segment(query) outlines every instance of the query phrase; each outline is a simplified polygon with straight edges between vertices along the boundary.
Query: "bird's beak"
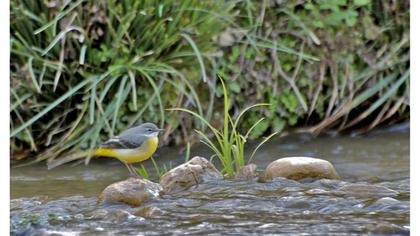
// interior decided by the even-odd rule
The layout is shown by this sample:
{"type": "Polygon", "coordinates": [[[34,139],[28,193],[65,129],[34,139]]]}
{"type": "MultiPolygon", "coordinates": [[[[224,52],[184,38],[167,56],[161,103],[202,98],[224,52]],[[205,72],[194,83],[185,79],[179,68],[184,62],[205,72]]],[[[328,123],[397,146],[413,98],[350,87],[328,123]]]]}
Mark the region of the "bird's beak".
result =
{"type": "Polygon", "coordinates": [[[161,132],[165,131],[165,129],[158,129],[159,132],[161,132]]]}

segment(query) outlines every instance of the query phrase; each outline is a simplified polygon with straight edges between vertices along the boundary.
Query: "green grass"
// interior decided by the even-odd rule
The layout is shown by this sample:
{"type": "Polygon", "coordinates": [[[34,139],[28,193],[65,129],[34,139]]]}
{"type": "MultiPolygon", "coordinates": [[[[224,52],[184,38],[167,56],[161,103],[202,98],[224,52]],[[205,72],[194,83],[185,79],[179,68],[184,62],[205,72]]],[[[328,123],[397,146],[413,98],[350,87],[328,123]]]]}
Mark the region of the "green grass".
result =
{"type": "MultiPolygon", "coordinates": [[[[151,161],[153,164],[153,166],[158,178],[158,180],[166,173],[170,170],[172,169],[172,163],[166,164],[161,165],[163,166],[159,166],[156,162],[153,157],[150,157],[151,161]]],[[[151,177],[150,172],[146,169],[144,165],[143,164],[139,166],[141,167],[135,168],[135,169],[139,175],[146,179],[150,179],[151,177]]]]}
{"type": "MultiPolygon", "coordinates": [[[[271,104],[263,103],[259,103],[243,109],[235,119],[229,114],[229,104],[230,102],[227,89],[223,80],[220,76],[219,78],[223,88],[223,93],[224,115],[223,126],[220,131],[213,126],[201,115],[193,111],[183,108],[172,108],[167,110],[174,111],[180,111],[185,112],[197,118],[201,121],[210,129],[216,140],[212,141],[210,137],[204,133],[206,131],[195,130],[203,140],[200,140],[213,151],[223,166],[222,173],[226,174],[228,178],[233,178],[235,174],[241,167],[245,165],[245,143],[247,142],[249,135],[253,130],[265,118],[262,118],[252,126],[248,130],[243,136],[238,130],[238,123],[247,111],[253,108],[264,106],[268,106],[271,104]]],[[[254,156],[258,148],[277,133],[273,133],[263,140],[253,151],[248,160],[249,163],[254,156]]]]}
{"type": "MultiPolygon", "coordinates": [[[[227,120],[228,126],[237,130],[252,130],[248,136],[233,135],[232,143],[222,147],[216,137],[215,144],[221,153],[231,145],[234,151],[229,155],[233,163],[241,163],[242,143],[270,133],[281,132],[286,129],[303,127],[316,134],[326,129],[367,131],[379,125],[409,120],[409,84],[410,70],[409,5],[406,1],[381,2],[376,0],[366,1],[230,1],[222,4],[211,1],[164,1],[144,0],[100,1],[86,0],[70,1],[50,7],[46,1],[11,0],[11,27],[11,95],[10,118],[12,159],[21,159],[35,155],[31,161],[53,160],[79,150],[92,148],[138,122],[153,122],[168,129],[178,146],[194,141],[190,136],[194,128],[203,131],[208,126],[198,118],[179,112],[167,112],[164,108],[177,107],[195,111],[198,115],[218,125],[219,119],[226,128],[226,114],[223,95],[225,89],[230,95],[229,108],[231,112],[263,100],[271,104],[264,109],[249,109],[234,128],[235,122],[227,120]],[[225,78],[225,88],[217,84],[217,73],[225,78]],[[233,39],[230,44],[223,46],[227,38],[233,39]]],[[[226,137],[222,128],[220,137],[229,141],[231,133],[226,137]]]]}
{"type": "Polygon", "coordinates": [[[226,24],[212,14],[198,10],[203,9],[224,15],[232,9],[232,4],[217,4],[199,1],[185,1],[177,3],[170,1],[103,1],[98,3],[91,1],[68,2],[64,5],[49,9],[42,1],[23,1],[17,0],[11,2],[11,9],[14,14],[11,21],[11,30],[12,64],[25,64],[26,68],[12,67],[11,79],[12,87],[16,86],[11,106],[11,139],[14,152],[30,150],[38,152],[37,161],[55,158],[61,154],[81,148],[88,149],[96,146],[103,140],[118,133],[138,122],[153,122],[162,127],[169,123],[175,128],[180,125],[175,117],[167,117],[163,108],[183,104],[188,107],[195,107],[201,115],[202,109],[197,86],[200,82],[191,78],[196,75],[182,72],[198,66],[201,70],[202,80],[206,82],[206,53],[214,50],[214,44],[208,43],[208,39],[222,31],[226,24]]]}
{"type": "MultiPolygon", "coordinates": [[[[157,175],[158,179],[159,180],[162,176],[173,168],[172,163],[173,162],[169,162],[169,164],[165,164],[165,163],[162,165],[160,167],[152,156],[150,159],[153,164],[153,167],[157,175]]],[[[144,164],[141,164],[140,167],[136,168],[135,169],[139,175],[146,179],[151,179],[151,177],[152,177],[150,173],[146,168],[144,164]]],[[[188,143],[185,151],[185,155],[184,162],[188,162],[190,159],[190,144],[188,143]]]]}

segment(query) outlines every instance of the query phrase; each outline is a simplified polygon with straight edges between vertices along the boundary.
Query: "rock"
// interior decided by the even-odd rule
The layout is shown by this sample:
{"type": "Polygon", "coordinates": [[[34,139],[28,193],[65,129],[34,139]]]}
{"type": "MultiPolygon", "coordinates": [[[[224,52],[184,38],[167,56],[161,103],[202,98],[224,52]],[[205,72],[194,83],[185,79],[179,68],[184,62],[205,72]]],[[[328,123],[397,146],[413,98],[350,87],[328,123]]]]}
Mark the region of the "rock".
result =
{"type": "Polygon", "coordinates": [[[382,197],[371,204],[370,203],[369,208],[375,210],[380,210],[384,208],[387,208],[391,206],[398,205],[399,205],[400,207],[401,203],[400,201],[390,197],[382,197]]]}
{"type": "Polygon", "coordinates": [[[129,212],[125,210],[121,209],[114,209],[110,208],[112,209],[99,209],[94,211],[87,217],[84,219],[93,220],[104,220],[111,221],[115,223],[119,223],[123,222],[127,220],[136,218],[138,216],[133,215],[129,212]]]}
{"type": "Polygon", "coordinates": [[[163,188],[162,193],[169,193],[183,190],[187,189],[192,186],[205,182],[212,179],[222,179],[223,177],[221,173],[216,169],[214,165],[205,158],[196,156],[189,161],[176,167],[165,174],[161,177],[160,184],[163,188]]]}
{"type": "Polygon", "coordinates": [[[307,194],[310,195],[327,195],[331,194],[331,192],[327,190],[316,188],[314,189],[310,189],[304,192],[307,194]]]}
{"type": "Polygon", "coordinates": [[[86,218],[90,220],[91,219],[97,220],[101,219],[105,219],[107,217],[108,213],[109,212],[105,209],[98,209],[90,213],[90,216],[86,217],[86,218]]]}
{"type": "Polygon", "coordinates": [[[99,197],[99,200],[102,202],[125,203],[134,206],[139,206],[143,203],[152,199],[158,196],[161,189],[160,185],[145,179],[135,178],[129,178],[126,180],[114,183],[105,188],[99,197]]]}
{"type": "Polygon", "coordinates": [[[136,214],[133,215],[139,216],[145,218],[150,218],[156,216],[162,215],[164,212],[160,209],[156,207],[152,206],[146,206],[134,213],[136,214]]]}
{"type": "Polygon", "coordinates": [[[389,223],[382,223],[378,222],[377,224],[369,225],[368,225],[364,227],[363,228],[365,232],[369,232],[369,235],[410,235],[410,230],[408,229],[395,224],[389,223]]]}
{"type": "Polygon", "coordinates": [[[335,169],[333,165],[328,161],[316,158],[306,157],[288,157],[284,158],[281,158],[277,160],[270,163],[267,167],[263,175],[263,179],[266,181],[269,181],[277,177],[282,177],[295,180],[307,178],[315,178],[320,179],[324,178],[329,179],[338,179],[340,178],[335,169]]]}
{"type": "Polygon", "coordinates": [[[236,173],[235,178],[240,179],[244,179],[249,180],[254,179],[256,175],[256,171],[257,167],[255,164],[249,164],[240,168],[238,172],[236,173]]]}
{"type": "Polygon", "coordinates": [[[369,197],[376,196],[387,197],[385,196],[391,197],[395,196],[399,194],[397,191],[390,189],[386,187],[360,183],[356,183],[358,184],[349,184],[345,185],[342,187],[338,188],[335,192],[339,194],[342,194],[351,196],[364,197],[369,197]]]}
{"type": "Polygon", "coordinates": [[[373,204],[376,205],[388,205],[399,204],[400,202],[400,201],[390,197],[384,197],[379,199],[373,204]]]}

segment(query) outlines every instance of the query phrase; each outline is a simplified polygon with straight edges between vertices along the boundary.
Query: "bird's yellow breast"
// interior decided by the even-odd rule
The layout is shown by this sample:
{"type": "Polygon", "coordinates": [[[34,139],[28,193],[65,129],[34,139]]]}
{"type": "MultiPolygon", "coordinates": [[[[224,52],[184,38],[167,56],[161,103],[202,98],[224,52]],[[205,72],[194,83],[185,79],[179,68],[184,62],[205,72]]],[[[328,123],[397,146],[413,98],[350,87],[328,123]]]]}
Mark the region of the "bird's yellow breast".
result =
{"type": "Polygon", "coordinates": [[[118,159],[123,162],[127,163],[131,163],[140,162],[149,159],[153,154],[156,150],[158,145],[158,138],[156,137],[150,137],[145,140],[145,141],[140,147],[132,149],[117,149],[103,148],[99,148],[95,150],[94,155],[98,156],[102,156],[113,157],[118,159]]]}

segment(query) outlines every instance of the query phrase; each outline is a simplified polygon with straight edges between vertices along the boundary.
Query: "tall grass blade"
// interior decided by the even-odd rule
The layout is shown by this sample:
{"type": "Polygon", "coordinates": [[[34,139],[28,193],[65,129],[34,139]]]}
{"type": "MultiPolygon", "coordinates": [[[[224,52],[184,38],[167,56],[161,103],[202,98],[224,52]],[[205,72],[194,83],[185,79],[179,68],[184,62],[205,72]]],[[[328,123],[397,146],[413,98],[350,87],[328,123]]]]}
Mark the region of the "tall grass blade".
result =
{"type": "Polygon", "coordinates": [[[128,73],[130,80],[132,91],[132,97],[134,109],[134,111],[136,111],[138,110],[137,99],[137,93],[136,82],[134,73],[130,70],[129,69],[128,73]]]}
{"type": "Polygon", "coordinates": [[[203,82],[207,82],[207,80],[205,68],[204,62],[200,52],[197,46],[190,36],[186,34],[181,34],[189,43],[193,49],[195,54],[196,54],[197,58],[198,59],[201,71],[201,75],[202,75],[203,82]]]}
{"type": "MultiPolygon", "coordinates": [[[[61,12],[51,21],[43,26],[37,29],[32,33],[35,35],[36,35],[42,32],[48,28],[56,24],[57,24],[58,21],[64,17],[69,13],[72,11],[81,4],[84,0],[80,0],[76,2],[69,8],[70,9],[61,12]]],[[[70,3],[70,1],[67,2],[70,3]]]]}
{"type": "Polygon", "coordinates": [[[159,106],[160,114],[161,119],[160,126],[163,127],[165,119],[165,117],[164,110],[159,88],[158,88],[153,80],[148,73],[141,68],[139,67],[133,67],[142,74],[144,75],[144,76],[148,81],[151,85],[157,98],[159,106]]]}
{"type": "Polygon", "coordinates": [[[248,161],[248,164],[251,163],[252,160],[256,152],[261,146],[275,135],[279,132],[275,132],[271,134],[268,137],[264,138],[264,140],[260,143],[259,143],[252,153],[248,161]]]}
{"type": "Polygon", "coordinates": [[[122,103],[124,94],[124,90],[127,80],[127,76],[125,76],[122,78],[122,82],[121,80],[119,88],[117,95],[116,103],[116,107],[114,110],[113,118],[111,128],[113,134],[117,123],[119,110],[122,103]]]}
{"type": "Polygon", "coordinates": [[[76,92],[87,84],[91,82],[91,79],[85,79],[70,90],[64,94],[59,98],[50,104],[40,112],[27,121],[23,124],[11,132],[10,138],[11,137],[13,137],[24,129],[31,125],[51,110],[57,106],[62,102],[67,99],[71,96],[75,94],[76,92]]]}
{"type": "Polygon", "coordinates": [[[32,66],[33,57],[30,57],[28,60],[28,67],[30,76],[35,88],[38,93],[41,93],[41,91],[40,87],[37,82],[34,71],[33,70],[33,64],[32,66]]]}

